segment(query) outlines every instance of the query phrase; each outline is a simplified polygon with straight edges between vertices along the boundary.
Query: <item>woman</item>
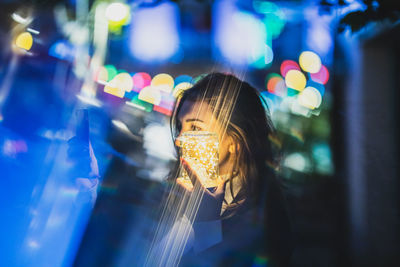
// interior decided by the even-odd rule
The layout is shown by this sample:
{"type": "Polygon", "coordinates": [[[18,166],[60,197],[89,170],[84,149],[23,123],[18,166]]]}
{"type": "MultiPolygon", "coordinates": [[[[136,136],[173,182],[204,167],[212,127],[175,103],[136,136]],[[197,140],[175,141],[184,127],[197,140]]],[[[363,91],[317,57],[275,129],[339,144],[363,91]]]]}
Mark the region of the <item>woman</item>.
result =
{"type": "MultiPolygon", "coordinates": [[[[221,178],[216,188],[207,188],[203,185],[200,172],[189,159],[181,158],[171,173],[170,180],[175,181],[184,195],[196,195],[195,199],[200,199],[193,217],[186,220],[186,224],[181,221],[174,223],[171,232],[158,244],[163,247],[173,247],[177,245],[171,240],[171,236],[178,236],[183,225],[192,224],[185,246],[181,264],[185,266],[251,266],[258,260],[266,260],[269,266],[288,266],[291,249],[291,240],[289,219],[285,208],[283,195],[274,171],[277,164],[274,154],[271,139],[275,133],[258,91],[250,85],[231,75],[219,73],[213,73],[204,77],[179,96],[171,120],[172,133],[176,138],[186,131],[204,131],[217,133],[219,140],[219,172],[221,178]],[[180,168],[185,168],[193,184],[188,183],[179,177],[180,168]],[[196,192],[196,188],[201,192],[201,196],[196,192]]],[[[176,211],[177,202],[172,202],[170,209],[176,211]]],[[[178,155],[180,142],[176,142],[178,155]]],[[[163,255],[169,255],[164,249],[163,255]]]]}

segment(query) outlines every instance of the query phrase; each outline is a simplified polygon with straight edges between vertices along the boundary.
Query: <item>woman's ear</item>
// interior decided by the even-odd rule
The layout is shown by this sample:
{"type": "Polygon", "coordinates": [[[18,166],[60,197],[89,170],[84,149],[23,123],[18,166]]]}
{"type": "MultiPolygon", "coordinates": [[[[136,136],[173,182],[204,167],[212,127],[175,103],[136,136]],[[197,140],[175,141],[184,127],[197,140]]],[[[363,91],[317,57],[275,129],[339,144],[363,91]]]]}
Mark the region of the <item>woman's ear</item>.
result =
{"type": "Polygon", "coordinates": [[[229,146],[229,151],[228,149],[229,153],[233,154],[236,153],[236,148],[234,143],[231,143],[229,146]]]}
{"type": "Polygon", "coordinates": [[[238,143],[234,141],[236,140],[232,137],[230,137],[230,141],[228,150],[229,152],[229,153],[233,154],[237,153],[237,152],[239,148],[239,144],[236,144],[238,143]]]}

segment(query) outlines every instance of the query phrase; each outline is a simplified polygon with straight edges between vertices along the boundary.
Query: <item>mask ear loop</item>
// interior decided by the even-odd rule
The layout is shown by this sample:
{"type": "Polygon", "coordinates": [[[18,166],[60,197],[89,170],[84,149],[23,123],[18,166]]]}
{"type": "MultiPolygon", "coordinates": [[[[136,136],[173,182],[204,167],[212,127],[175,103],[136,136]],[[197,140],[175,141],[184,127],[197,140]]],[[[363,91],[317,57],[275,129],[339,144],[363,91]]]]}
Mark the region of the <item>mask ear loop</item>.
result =
{"type": "MultiPolygon", "coordinates": [[[[229,182],[229,189],[232,196],[233,196],[232,183],[233,178],[237,175],[238,171],[236,169],[230,173],[228,177],[225,177],[225,181],[224,179],[225,184],[225,188],[227,187],[226,183],[229,182]]],[[[235,154],[235,163],[238,163],[237,162],[237,157],[236,153],[231,153],[230,148],[228,150],[231,154],[235,154]]],[[[228,202],[226,200],[225,195],[223,200],[224,204],[228,205],[228,202]]],[[[231,146],[233,146],[232,144],[231,146]]]]}
{"type": "Polygon", "coordinates": [[[233,178],[237,176],[239,172],[238,165],[239,167],[239,156],[238,152],[239,150],[239,146],[238,144],[233,137],[231,137],[232,139],[233,144],[231,144],[229,148],[229,152],[235,157],[234,162],[234,170],[232,172],[231,178],[233,178]]]}
{"type": "MultiPolygon", "coordinates": [[[[229,188],[232,198],[233,201],[235,198],[233,191],[233,178],[235,178],[239,173],[239,171],[237,167],[238,165],[238,160],[239,162],[238,156],[236,152],[237,151],[235,142],[234,144],[231,144],[228,150],[230,153],[230,154],[234,155],[235,159],[234,160],[235,164],[234,165],[235,168],[229,176],[228,181],[229,179],[229,188]]],[[[229,205],[226,200],[224,195],[224,197],[223,202],[227,205],[229,205]]],[[[233,141],[233,138],[232,139],[233,141]]]]}

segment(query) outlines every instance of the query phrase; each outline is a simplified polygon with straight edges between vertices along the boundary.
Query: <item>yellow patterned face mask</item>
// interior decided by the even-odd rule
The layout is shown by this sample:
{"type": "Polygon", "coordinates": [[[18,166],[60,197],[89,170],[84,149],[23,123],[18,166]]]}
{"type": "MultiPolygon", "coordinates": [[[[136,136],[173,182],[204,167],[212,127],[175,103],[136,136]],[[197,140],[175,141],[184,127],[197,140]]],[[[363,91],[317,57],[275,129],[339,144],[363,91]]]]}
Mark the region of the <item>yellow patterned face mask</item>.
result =
{"type": "MultiPolygon", "coordinates": [[[[200,176],[201,181],[206,188],[216,187],[219,182],[219,160],[218,149],[219,143],[217,134],[212,132],[204,131],[188,131],[183,133],[178,139],[178,143],[181,151],[181,157],[188,161],[200,176]]],[[[190,179],[186,171],[182,168],[180,175],[186,182],[190,182],[190,179]]]]}

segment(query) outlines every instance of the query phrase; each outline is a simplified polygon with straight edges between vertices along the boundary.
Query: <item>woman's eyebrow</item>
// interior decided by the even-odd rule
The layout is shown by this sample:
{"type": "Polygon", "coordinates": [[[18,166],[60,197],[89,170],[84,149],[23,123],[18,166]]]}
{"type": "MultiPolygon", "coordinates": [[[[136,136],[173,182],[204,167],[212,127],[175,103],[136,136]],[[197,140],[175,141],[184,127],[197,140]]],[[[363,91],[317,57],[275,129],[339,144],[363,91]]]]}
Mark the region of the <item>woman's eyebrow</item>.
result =
{"type": "Polygon", "coordinates": [[[190,122],[197,121],[205,123],[204,122],[204,121],[197,118],[190,118],[185,120],[187,121],[185,122],[190,122]]]}

